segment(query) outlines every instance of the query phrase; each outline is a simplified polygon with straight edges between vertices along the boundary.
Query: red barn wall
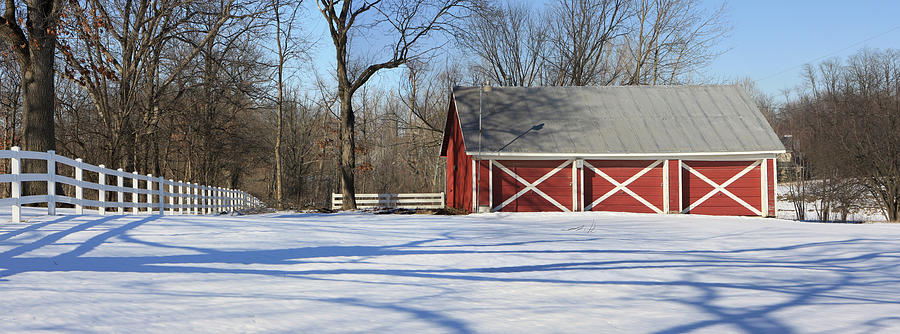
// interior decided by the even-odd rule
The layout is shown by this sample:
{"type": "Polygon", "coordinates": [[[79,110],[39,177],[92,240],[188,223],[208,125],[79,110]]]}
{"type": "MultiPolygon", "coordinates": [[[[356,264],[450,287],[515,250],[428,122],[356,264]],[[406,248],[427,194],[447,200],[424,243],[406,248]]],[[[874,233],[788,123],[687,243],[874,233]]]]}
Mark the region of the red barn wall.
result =
{"type": "Polygon", "coordinates": [[[447,138],[446,151],[447,174],[446,205],[453,208],[469,211],[472,209],[472,159],[466,152],[465,145],[456,113],[455,106],[451,102],[451,106],[448,116],[447,125],[445,128],[447,138]]]}

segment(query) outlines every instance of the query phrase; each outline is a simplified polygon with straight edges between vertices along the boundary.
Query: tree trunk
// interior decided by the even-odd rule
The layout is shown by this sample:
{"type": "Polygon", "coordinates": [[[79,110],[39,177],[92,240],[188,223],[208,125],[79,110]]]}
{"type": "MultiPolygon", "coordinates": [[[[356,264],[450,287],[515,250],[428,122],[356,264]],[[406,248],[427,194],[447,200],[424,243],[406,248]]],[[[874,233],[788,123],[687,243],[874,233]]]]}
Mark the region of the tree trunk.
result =
{"type": "MultiPolygon", "coordinates": [[[[30,66],[23,68],[23,84],[22,88],[23,106],[23,150],[42,152],[55,149],[54,111],[55,107],[54,56],[56,44],[56,35],[46,33],[48,29],[55,29],[55,20],[45,17],[28,10],[29,22],[35,26],[28,30],[33,42],[37,44],[31,46],[30,66]]],[[[45,173],[48,169],[45,161],[25,159],[23,165],[23,173],[45,173]]],[[[43,183],[33,182],[26,182],[23,188],[24,195],[45,194],[46,187],[43,183]]]]}
{"type": "Polygon", "coordinates": [[[352,96],[348,89],[340,89],[341,118],[341,164],[340,168],[341,180],[342,204],[342,209],[347,210],[353,210],[357,209],[355,198],[354,176],[355,160],[355,143],[354,126],[355,124],[354,113],[352,109],[352,96]]]}
{"type": "MultiPolygon", "coordinates": [[[[274,152],[275,157],[275,188],[276,208],[280,210],[284,208],[283,205],[282,165],[281,150],[283,131],[283,109],[280,97],[277,106],[277,112],[278,116],[277,125],[277,135],[274,152]]],[[[282,83],[279,79],[279,96],[281,96],[281,89],[282,83]]],[[[281,73],[279,73],[279,77],[281,77],[281,73]]]]}
{"type": "Polygon", "coordinates": [[[277,67],[277,95],[277,130],[276,141],[274,150],[275,166],[275,188],[276,208],[280,210],[284,208],[284,201],[283,197],[284,193],[282,180],[283,170],[281,153],[281,149],[283,133],[283,106],[284,102],[283,87],[283,73],[286,56],[282,43],[281,11],[281,5],[280,1],[276,1],[274,5],[277,50],[279,61],[277,67]]]}
{"type": "Polygon", "coordinates": [[[887,220],[893,222],[900,222],[900,187],[896,187],[889,184],[882,187],[884,190],[880,194],[876,193],[875,195],[879,197],[883,203],[887,220]]]}

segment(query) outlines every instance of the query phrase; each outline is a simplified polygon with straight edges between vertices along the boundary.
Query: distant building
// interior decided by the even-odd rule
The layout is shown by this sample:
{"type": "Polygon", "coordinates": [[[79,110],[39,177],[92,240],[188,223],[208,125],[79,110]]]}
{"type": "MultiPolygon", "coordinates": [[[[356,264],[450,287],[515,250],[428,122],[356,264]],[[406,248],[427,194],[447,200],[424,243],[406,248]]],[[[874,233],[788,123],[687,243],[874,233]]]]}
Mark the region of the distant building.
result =
{"type": "Polygon", "coordinates": [[[447,206],[470,211],[603,211],[770,216],[775,214],[776,155],[786,152],[784,146],[743,89],[737,86],[627,86],[623,87],[551,87],[529,88],[516,87],[454,88],[440,154],[447,159],[447,206]]]}

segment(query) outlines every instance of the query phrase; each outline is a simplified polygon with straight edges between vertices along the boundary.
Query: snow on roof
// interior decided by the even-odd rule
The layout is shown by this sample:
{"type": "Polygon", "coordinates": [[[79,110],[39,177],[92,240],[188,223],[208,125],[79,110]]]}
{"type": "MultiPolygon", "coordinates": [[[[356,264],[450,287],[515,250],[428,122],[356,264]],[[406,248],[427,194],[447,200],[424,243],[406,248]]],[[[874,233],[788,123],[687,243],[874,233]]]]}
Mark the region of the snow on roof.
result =
{"type": "Polygon", "coordinates": [[[604,86],[600,87],[489,87],[480,92],[478,87],[456,87],[453,92],[467,152],[544,153],[571,153],[594,154],[621,153],[675,153],[780,152],[785,148],[764,117],[743,89],[738,86],[604,86]],[[479,136],[479,109],[481,109],[481,136],[479,136]]]}

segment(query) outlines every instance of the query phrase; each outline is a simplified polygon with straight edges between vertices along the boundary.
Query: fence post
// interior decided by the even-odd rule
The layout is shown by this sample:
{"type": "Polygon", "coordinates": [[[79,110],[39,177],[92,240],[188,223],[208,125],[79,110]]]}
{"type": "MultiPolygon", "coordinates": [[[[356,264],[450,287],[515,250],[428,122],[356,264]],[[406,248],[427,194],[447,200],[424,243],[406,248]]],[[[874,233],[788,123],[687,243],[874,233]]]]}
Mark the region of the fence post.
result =
{"type": "Polygon", "coordinates": [[[11,184],[11,197],[15,199],[14,205],[12,207],[12,222],[21,222],[21,183],[20,179],[21,171],[21,159],[19,155],[20,148],[16,146],[10,148],[14,152],[11,161],[11,173],[16,176],[11,184]]]}
{"type": "Polygon", "coordinates": [[[159,215],[164,216],[165,214],[165,196],[164,183],[165,179],[161,177],[159,177],[158,179],[157,177],[158,191],[158,192],[159,215]]]}
{"type": "Polygon", "coordinates": [[[98,173],[98,182],[100,186],[98,188],[98,201],[100,202],[100,206],[98,208],[98,212],[100,215],[104,215],[106,210],[105,201],[106,192],[104,188],[106,187],[106,180],[105,165],[99,165],[100,170],[98,173]]]}
{"type": "Polygon", "coordinates": [[[194,183],[193,194],[194,192],[194,205],[195,203],[194,214],[197,215],[201,215],[202,213],[202,189],[200,184],[198,183],[194,183]]]}
{"type": "Polygon", "coordinates": [[[119,206],[117,207],[117,211],[120,215],[124,214],[124,179],[123,175],[124,171],[122,168],[118,168],[117,171],[117,198],[119,206]]]}
{"type": "Polygon", "coordinates": [[[227,213],[230,212],[230,193],[229,195],[230,190],[227,188],[223,188],[222,193],[223,191],[223,211],[227,213]]]}
{"type": "Polygon", "coordinates": [[[174,183],[173,179],[168,179],[169,185],[169,203],[171,208],[170,210],[170,214],[173,215],[175,214],[175,209],[174,204],[175,206],[174,189],[174,183]]]}
{"type": "Polygon", "coordinates": [[[179,181],[178,184],[178,200],[179,204],[178,213],[180,214],[184,214],[184,198],[185,200],[184,193],[185,195],[184,189],[184,185],[183,181],[179,181]]]}
{"type": "Polygon", "coordinates": [[[231,213],[231,206],[230,189],[228,188],[224,188],[223,191],[224,202],[224,206],[223,211],[231,213]]]}
{"type": "Polygon", "coordinates": [[[228,207],[228,211],[232,213],[236,211],[234,205],[234,194],[233,190],[229,188],[227,191],[228,207]]]}
{"type": "Polygon", "coordinates": [[[75,187],[75,195],[76,199],[75,210],[75,214],[79,215],[83,214],[83,188],[81,184],[83,180],[83,171],[82,166],[83,160],[77,157],[75,167],[75,180],[77,181],[75,187]]]}
{"type": "Polygon", "coordinates": [[[193,183],[192,188],[192,193],[193,197],[192,201],[193,207],[192,211],[194,215],[196,215],[200,214],[199,209],[199,202],[198,185],[197,183],[193,183]]]}
{"type": "MultiPolygon", "coordinates": [[[[445,202],[445,194],[446,193],[442,192],[440,194],[440,199],[441,203],[439,204],[443,207],[446,207],[445,202]]],[[[493,205],[492,203],[491,205],[493,205]]]]}
{"type": "Polygon", "coordinates": [[[212,196],[212,188],[207,186],[204,187],[206,200],[205,207],[205,214],[211,214],[213,210],[212,205],[213,201],[212,196]]]}
{"type": "Polygon", "coordinates": [[[152,174],[147,174],[146,188],[147,192],[146,196],[147,212],[148,216],[153,214],[153,181],[152,183],[153,178],[152,174]]]}
{"type": "Polygon", "coordinates": [[[204,215],[207,214],[206,203],[207,203],[206,192],[206,186],[201,185],[199,188],[200,197],[199,200],[200,203],[198,207],[200,214],[204,215]]]}
{"type": "Polygon", "coordinates": [[[138,172],[134,170],[132,180],[132,190],[133,188],[132,197],[132,204],[133,202],[132,213],[135,214],[139,214],[138,202],[139,204],[139,196],[138,192],[139,186],[138,172]]]}
{"type": "Polygon", "coordinates": [[[222,188],[218,187],[216,187],[217,206],[216,210],[216,214],[219,214],[223,212],[224,208],[224,204],[223,193],[222,188]]]}
{"type": "Polygon", "coordinates": [[[187,206],[187,214],[193,214],[194,206],[194,200],[193,187],[191,182],[186,182],[186,192],[187,200],[186,198],[187,206]]]}
{"type": "Polygon", "coordinates": [[[50,150],[46,152],[48,153],[47,162],[47,199],[48,215],[56,215],[56,183],[55,178],[56,170],[55,172],[56,167],[55,150],[50,150]]]}

